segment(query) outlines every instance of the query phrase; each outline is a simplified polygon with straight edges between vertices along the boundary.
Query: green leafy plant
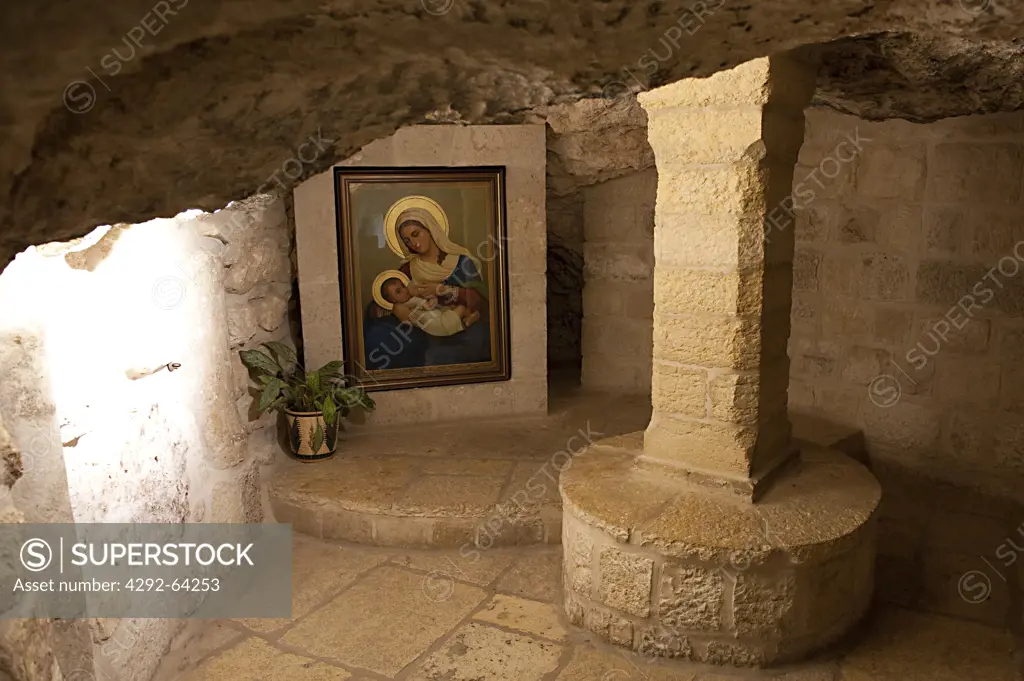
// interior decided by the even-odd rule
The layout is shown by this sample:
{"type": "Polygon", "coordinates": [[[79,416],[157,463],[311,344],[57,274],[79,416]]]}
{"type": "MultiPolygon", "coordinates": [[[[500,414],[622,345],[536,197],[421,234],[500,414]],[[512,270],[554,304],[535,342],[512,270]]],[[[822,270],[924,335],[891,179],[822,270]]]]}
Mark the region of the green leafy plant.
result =
{"type": "MultiPolygon", "coordinates": [[[[289,410],[295,412],[321,412],[325,426],[332,428],[337,424],[339,417],[345,418],[354,407],[360,407],[367,411],[375,410],[374,400],[360,387],[347,385],[342,361],[332,361],[315,371],[307,371],[299,362],[295,351],[286,344],[274,341],[262,344],[269,352],[257,350],[242,350],[239,354],[244,365],[252,371],[260,389],[258,409],[261,414],[271,410],[289,410]]],[[[318,451],[324,440],[324,433],[319,422],[314,433],[312,445],[313,451],[318,451]]]]}

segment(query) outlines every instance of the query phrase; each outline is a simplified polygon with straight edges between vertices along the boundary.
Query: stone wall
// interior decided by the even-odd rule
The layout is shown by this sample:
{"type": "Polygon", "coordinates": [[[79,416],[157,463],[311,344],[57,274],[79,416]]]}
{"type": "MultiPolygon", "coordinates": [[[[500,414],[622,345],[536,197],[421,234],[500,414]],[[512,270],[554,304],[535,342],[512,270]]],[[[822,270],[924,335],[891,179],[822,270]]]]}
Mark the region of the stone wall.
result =
{"type": "MultiPolygon", "coordinates": [[[[0,679],[15,681],[50,681],[60,677],[59,666],[53,648],[53,630],[51,620],[0,620],[0,679]]],[[[12,524],[25,522],[25,516],[16,508],[11,492],[13,486],[24,474],[21,454],[0,417],[0,524],[12,524]]],[[[13,556],[4,555],[4,563],[13,562],[13,556]]]]}
{"type": "Polygon", "coordinates": [[[924,126],[895,120],[877,124],[817,109],[808,111],[805,140],[793,187],[798,217],[792,317],[790,405],[863,429],[872,460],[897,464],[940,479],[1018,497],[1024,469],[1024,293],[1021,186],[1024,173],[1024,114],[949,119],[924,126]]]}
{"type": "Polygon", "coordinates": [[[583,295],[582,353],[582,384],[589,388],[637,393],[649,392],[651,387],[653,327],[654,205],[657,192],[657,172],[653,168],[584,188],[585,280],[583,295]]]}
{"type": "MultiPolygon", "coordinates": [[[[294,347],[301,346],[298,305],[295,293],[294,234],[288,211],[289,205],[285,200],[267,195],[230,205],[226,210],[198,217],[205,234],[224,244],[219,255],[224,268],[225,305],[231,370],[231,393],[246,435],[248,469],[244,474],[240,495],[228,494],[214,514],[245,519],[212,521],[217,522],[259,522],[262,518],[262,509],[267,507],[261,493],[262,466],[271,466],[283,446],[278,428],[283,418],[274,413],[260,415],[257,411],[258,394],[239,356],[239,351],[259,348],[262,343],[280,341],[294,347]]],[[[222,496],[214,489],[214,507],[222,496]]],[[[222,489],[229,491],[231,482],[222,489]]]]}
{"type": "MultiPolygon", "coordinates": [[[[378,409],[367,417],[367,427],[433,422],[483,416],[538,415],[547,412],[546,237],[545,217],[544,128],[539,125],[515,126],[472,126],[440,125],[406,127],[392,136],[370,144],[341,165],[382,167],[506,165],[506,189],[510,318],[511,377],[509,381],[373,392],[378,409]]],[[[343,349],[333,170],[317,175],[296,188],[294,196],[299,281],[302,309],[302,329],[306,363],[317,366],[343,357],[343,349]]]]}
{"type": "MultiPolygon", "coordinates": [[[[615,100],[593,99],[537,109],[537,117],[547,125],[548,293],[549,366],[552,370],[565,369],[580,370],[583,362],[583,333],[585,270],[584,241],[590,239],[585,234],[585,202],[599,199],[604,193],[594,187],[606,186],[606,192],[614,191],[611,180],[653,168],[654,155],[647,141],[647,116],[633,98],[624,97],[615,100]]],[[[632,369],[609,368],[610,374],[603,380],[591,371],[591,386],[616,388],[624,384],[630,391],[636,383],[631,376],[632,369]]],[[[622,204],[649,203],[653,212],[654,189],[652,185],[649,197],[620,197],[618,214],[620,218],[631,211],[621,209],[622,204]]],[[[653,213],[647,229],[647,240],[653,239],[653,213]]],[[[620,186],[627,191],[634,187],[627,184],[620,186]]],[[[590,214],[590,220],[601,219],[598,215],[590,214]]],[[[629,236],[619,240],[629,243],[629,236]]],[[[646,381],[651,382],[648,370],[646,381]]]]}
{"type": "Polygon", "coordinates": [[[547,268],[548,364],[550,371],[580,372],[582,358],[581,343],[583,311],[584,263],[583,196],[579,190],[567,196],[558,196],[550,190],[550,177],[547,201],[548,243],[547,268]]]}
{"type": "MultiPolygon", "coordinates": [[[[9,499],[28,522],[260,522],[264,516],[259,470],[274,457],[276,432],[272,417],[255,418],[245,387],[246,375],[233,351],[272,339],[288,339],[287,311],[291,294],[290,238],[282,200],[261,196],[219,211],[99,230],[77,242],[41,246],[22,253],[0,276],[0,414],[21,461],[21,475],[9,486],[9,499]],[[173,372],[165,368],[170,362],[182,365],[173,372]]],[[[65,678],[80,668],[99,679],[148,679],[182,623],[175,620],[94,620],[90,630],[55,628],[57,656],[65,678]]]]}

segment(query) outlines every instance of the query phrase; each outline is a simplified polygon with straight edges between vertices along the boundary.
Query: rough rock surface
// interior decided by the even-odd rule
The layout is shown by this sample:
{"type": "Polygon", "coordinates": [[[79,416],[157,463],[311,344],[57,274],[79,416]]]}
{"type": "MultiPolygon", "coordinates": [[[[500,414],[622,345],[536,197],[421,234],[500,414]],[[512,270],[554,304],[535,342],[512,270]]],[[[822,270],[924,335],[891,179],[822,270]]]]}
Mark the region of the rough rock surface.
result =
{"type": "Polygon", "coordinates": [[[251,300],[256,321],[261,329],[270,332],[277,330],[285,320],[289,302],[286,296],[276,292],[271,292],[265,296],[251,300]]]}
{"type": "Polygon", "coordinates": [[[26,620],[25,619],[0,621],[0,679],[18,681],[50,681],[54,678],[60,678],[52,648],[52,625],[50,620],[36,619],[26,620]]]}
{"type": "Polygon", "coordinates": [[[248,342],[256,333],[256,317],[252,306],[244,301],[239,302],[233,301],[228,303],[227,310],[227,324],[230,346],[236,348],[248,342]]]}
{"type": "Polygon", "coordinates": [[[641,170],[654,166],[654,154],[647,140],[647,116],[634,97],[628,96],[610,99],[600,98],[542,108],[536,112],[548,124],[548,190],[554,197],[568,196],[580,187],[599,183],[633,171],[641,170]]]}
{"type": "Polygon", "coordinates": [[[886,33],[839,40],[813,49],[821,61],[815,102],[869,120],[900,118],[918,122],[931,122],[942,118],[977,113],[1012,112],[1024,106],[1024,44],[978,43],[953,36],[886,33]]]}
{"type": "Polygon", "coordinates": [[[422,121],[516,122],[534,108],[622,91],[634,81],[642,88],[715,72],[767,54],[853,35],[893,31],[1004,41],[1016,38],[1024,21],[1024,7],[1005,2],[922,0],[807,2],[776,0],[730,6],[723,2],[694,3],[689,0],[591,3],[574,0],[559,3],[452,0],[443,4],[410,0],[313,0],[201,3],[178,0],[169,3],[52,0],[36,3],[5,3],[0,11],[0,37],[5,47],[0,60],[0,132],[5,140],[0,163],[0,264],[28,245],[80,236],[97,224],[138,223],[155,216],[170,216],[189,208],[216,209],[233,200],[278,187],[286,189],[401,126],[422,121]]]}
{"type": "MultiPolygon", "coordinates": [[[[261,518],[260,466],[271,463],[277,450],[266,435],[250,448],[247,436],[267,423],[245,419],[239,398],[249,381],[228,344],[233,335],[253,344],[273,340],[288,341],[289,328],[281,323],[290,279],[290,242],[282,202],[259,195],[212,214],[102,230],[75,244],[53,244],[23,253],[0,277],[0,398],[0,523],[26,519],[36,522],[139,522],[174,523],[210,521],[260,522],[261,518]],[[275,267],[247,267],[248,294],[230,292],[231,272],[264,243],[276,243],[275,267]],[[173,374],[161,368],[171,359],[182,365],[173,374]],[[275,297],[266,316],[253,312],[275,297]],[[255,327],[264,316],[275,331],[255,327]]],[[[78,678],[72,670],[93,668],[74,662],[90,651],[74,627],[40,631],[0,626],[0,681],[51,681],[52,654],[48,653],[50,638],[65,679],[78,678]]],[[[177,620],[123,620],[109,637],[118,645],[96,647],[97,678],[149,679],[180,624],[177,620]]]]}
{"type": "Polygon", "coordinates": [[[0,419],[0,492],[5,488],[10,488],[23,474],[23,464],[20,453],[8,432],[4,429],[2,419],[0,419]]]}

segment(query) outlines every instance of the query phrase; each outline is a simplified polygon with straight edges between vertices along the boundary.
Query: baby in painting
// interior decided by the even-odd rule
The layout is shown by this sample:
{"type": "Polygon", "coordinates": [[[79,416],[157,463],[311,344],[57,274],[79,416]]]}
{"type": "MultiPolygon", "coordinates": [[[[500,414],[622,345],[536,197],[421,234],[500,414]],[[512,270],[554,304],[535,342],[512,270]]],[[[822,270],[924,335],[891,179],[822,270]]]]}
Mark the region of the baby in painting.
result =
{"type": "Polygon", "coordinates": [[[439,307],[437,297],[431,296],[426,298],[411,295],[405,282],[403,273],[395,271],[382,273],[377,280],[383,279],[380,285],[380,294],[383,299],[392,305],[394,314],[400,318],[407,318],[410,322],[429,334],[435,336],[450,336],[460,332],[480,319],[480,312],[472,312],[464,305],[445,307],[439,307]],[[388,274],[395,275],[384,278],[388,274]]]}

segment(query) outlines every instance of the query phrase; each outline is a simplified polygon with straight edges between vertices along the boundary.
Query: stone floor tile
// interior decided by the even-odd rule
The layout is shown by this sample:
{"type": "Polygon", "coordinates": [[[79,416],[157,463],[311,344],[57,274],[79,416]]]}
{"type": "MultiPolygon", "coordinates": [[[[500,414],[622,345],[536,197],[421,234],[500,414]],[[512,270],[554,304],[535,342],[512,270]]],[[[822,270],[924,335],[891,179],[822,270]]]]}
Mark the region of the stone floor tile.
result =
{"type": "Polygon", "coordinates": [[[186,669],[194,668],[214,651],[237,642],[246,636],[241,631],[230,626],[227,621],[215,620],[190,620],[177,641],[167,653],[161,662],[158,673],[160,677],[176,674],[186,669]]]}
{"type": "Polygon", "coordinates": [[[395,503],[404,513],[421,513],[429,515],[444,516],[485,515],[494,507],[505,484],[504,476],[427,475],[418,478],[411,483],[403,494],[395,503]]]}
{"type": "Polygon", "coordinates": [[[441,649],[431,655],[413,672],[407,681],[539,681],[557,668],[562,646],[511,633],[477,623],[469,623],[457,631],[441,649]]]}
{"type": "Polygon", "coordinates": [[[481,550],[474,547],[470,547],[464,550],[420,551],[401,552],[392,557],[392,562],[399,565],[427,572],[431,581],[436,582],[431,589],[441,592],[451,588],[443,584],[454,581],[462,581],[481,586],[489,585],[524,552],[513,549],[501,549],[481,550]]]}
{"type": "Polygon", "coordinates": [[[563,629],[558,600],[543,603],[526,597],[528,592],[550,595],[558,589],[560,548],[493,549],[460,559],[457,551],[394,551],[361,546],[339,546],[298,538],[296,542],[295,600],[300,604],[315,601],[314,593],[326,593],[329,602],[304,614],[275,644],[249,637],[221,621],[204,623],[206,629],[167,655],[156,681],[278,681],[377,681],[396,675],[404,681],[525,681],[557,677],[557,681],[1015,681],[1012,638],[998,629],[959,619],[885,606],[867,624],[865,635],[842,660],[770,670],[734,670],[645,658],[628,651],[578,642],[588,638],[575,628],[563,629]],[[339,594],[329,580],[351,587],[339,594]],[[350,673],[333,662],[367,671],[350,673]]]}
{"type": "MultiPolygon", "coordinates": [[[[292,591],[292,620],[300,618],[353,581],[361,573],[386,560],[387,553],[361,547],[356,550],[319,541],[296,536],[293,544],[292,591]]],[[[268,633],[281,629],[291,621],[287,619],[242,619],[237,621],[245,627],[257,632],[268,633]]]]}
{"type": "Polygon", "coordinates": [[[1009,634],[987,626],[935,615],[927,615],[894,608],[878,613],[865,638],[839,663],[843,681],[1018,681],[1011,658],[1012,642],[1009,634]]]}
{"type": "Polygon", "coordinates": [[[678,663],[670,668],[626,652],[600,650],[588,647],[579,647],[570,661],[555,681],[693,681],[695,674],[678,663]]]}
{"type": "Polygon", "coordinates": [[[211,622],[200,621],[195,621],[204,625],[188,643],[187,648],[190,655],[198,659],[220,648],[237,641],[243,637],[243,633],[229,625],[227,621],[216,620],[211,622]]]}
{"type": "Polygon", "coordinates": [[[282,637],[281,642],[316,656],[337,660],[347,665],[369,670],[384,675],[393,676],[422,654],[437,640],[446,634],[483,601],[486,593],[477,588],[455,583],[447,599],[438,601],[431,599],[424,588],[424,575],[389,565],[380,567],[322,608],[310,614],[282,637]]]}
{"type": "Polygon", "coordinates": [[[415,461],[421,472],[432,475],[488,476],[505,479],[513,469],[514,462],[510,461],[481,459],[459,458],[436,458],[424,457],[415,461]]]}
{"type": "Polygon", "coordinates": [[[251,637],[206,661],[188,677],[186,681],[228,681],[232,680],[259,681],[338,681],[350,679],[351,675],[343,669],[298,655],[285,652],[258,638],[251,637]]]}
{"type": "Polygon", "coordinates": [[[559,546],[551,548],[536,548],[522,554],[515,562],[510,570],[499,579],[497,586],[498,591],[536,600],[553,602],[559,599],[561,588],[561,570],[562,548],[559,546]]]}
{"type": "Polygon", "coordinates": [[[555,641],[564,641],[567,633],[559,618],[559,614],[554,605],[498,594],[480,611],[474,615],[474,619],[494,624],[555,641]]]}
{"type": "Polygon", "coordinates": [[[303,500],[342,499],[349,503],[375,507],[388,503],[402,490],[413,476],[415,470],[404,457],[376,458],[370,461],[354,457],[339,457],[313,466],[300,463],[290,463],[277,473],[270,484],[271,496],[301,503],[303,500]]]}
{"type": "Polygon", "coordinates": [[[923,551],[920,558],[924,566],[919,583],[915,609],[977,621],[992,626],[1000,626],[1006,623],[1013,607],[1012,589],[1008,583],[1009,576],[1007,569],[991,560],[987,563],[979,553],[964,553],[923,551]]]}
{"type": "Polygon", "coordinates": [[[577,428],[585,425],[585,418],[576,426],[550,420],[538,420],[529,424],[525,422],[504,424],[488,423],[481,426],[479,432],[448,434],[454,448],[460,455],[474,458],[495,458],[536,461],[539,466],[557,452],[564,449],[568,438],[577,434],[577,428]]]}
{"type": "Polygon", "coordinates": [[[520,505],[549,506],[561,508],[561,499],[558,487],[559,465],[565,466],[565,459],[560,457],[552,462],[526,462],[517,464],[504,497],[520,505]]]}

